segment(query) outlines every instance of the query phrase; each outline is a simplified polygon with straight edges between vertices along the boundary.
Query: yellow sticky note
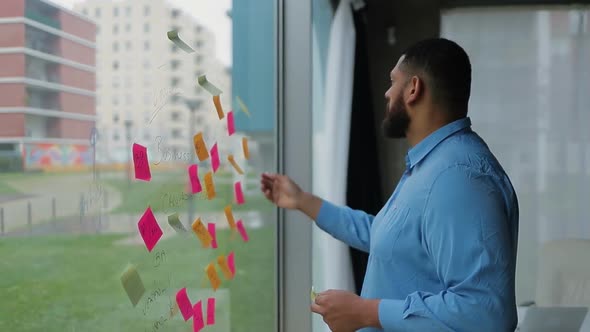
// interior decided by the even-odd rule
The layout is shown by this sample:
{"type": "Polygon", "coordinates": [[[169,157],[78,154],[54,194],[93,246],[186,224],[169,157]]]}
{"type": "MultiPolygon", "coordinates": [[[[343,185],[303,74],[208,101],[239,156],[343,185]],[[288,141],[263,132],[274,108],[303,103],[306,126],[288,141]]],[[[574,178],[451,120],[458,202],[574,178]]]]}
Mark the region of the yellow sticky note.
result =
{"type": "Polygon", "coordinates": [[[207,196],[209,200],[213,199],[216,195],[215,188],[213,180],[213,173],[210,171],[205,174],[204,179],[206,188],[207,196]]]}
{"type": "Polygon", "coordinates": [[[313,286],[312,285],[311,294],[311,301],[314,302],[317,296],[317,293],[315,291],[313,286]]]}
{"type": "Polygon", "coordinates": [[[209,152],[205,143],[202,133],[199,133],[194,136],[193,141],[194,141],[195,151],[197,156],[200,161],[203,161],[209,158],[209,152]]]}
{"type": "Polygon", "coordinates": [[[213,101],[216,108],[217,113],[220,120],[224,118],[224,114],[220,100],[219,94],[215,96],[213,96],[213,101]]]}
{"type": "Polygon", "coordinates": [[[243,171],[240,167],[235,160],[233,155],[231,153],[227,158],[228,160],[237,172],[241,175],[243,175],[243,171]]]}
{"type": "Polygon", "coordinates": [[[225,215],[231,230],[235,230],[236,229],[236,225],[234,217],[232,212],[231,205],[227,205],[224,209],[225,215]]]}
{"type": "Polygon", "coordinates": [[[240,108],[244,113],[246,113],[249,118],[250,116],[250,114],[248,108],[239,96],[236,96],[237,101],[240,108]]]}
{"type": "Polygon", "coordinates": [[[249,159],[250,158],[248,145],[248,141],[246,137],[243,137],[242,140],[242,147],[245,159],[249,159]]]}
{"type": "Polygon", "coordinates": [[[202,246],[206,248],[210,246],[212,241],[212,239],[211,235],[201,221],[199,217],[192,223],[192,228],[194,232],[197,236],[201,242],[202,246]]]}
{"type": "Polygon", "coordinates": [[[218,275],[214,265],[211,263],[209,264],[208,264],[205,270],[208,278],[210,282],[213,289],[217,290],[221,284],[221,281],[218,275]]]}
{"type": "Polygon", "coordinates": [[[220,255],[217,259],[217,262],[220,267],[220,268],[223,273],[226,280],[231,280],[233,277],[233,275],[226,260],[224,255],[220,255]]]}

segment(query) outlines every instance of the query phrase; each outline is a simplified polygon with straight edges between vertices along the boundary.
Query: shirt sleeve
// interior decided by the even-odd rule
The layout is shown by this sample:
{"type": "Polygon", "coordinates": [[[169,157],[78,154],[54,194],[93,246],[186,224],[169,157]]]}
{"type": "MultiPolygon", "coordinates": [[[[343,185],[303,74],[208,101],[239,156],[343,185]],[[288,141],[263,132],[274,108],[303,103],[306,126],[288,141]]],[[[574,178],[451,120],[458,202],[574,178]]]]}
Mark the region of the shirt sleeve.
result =
{"type": "Polygon", "coordinates": [[[516,243],[512,242],[509,214],[502,193],[490,175],[484,175],[464,167],[457,166],[443,171],[437,178],[432,186],[424,209],[422,241],[437,272],[437,277],[443,285],[444,290],[438,293],[415,291],[402,300],[381,300],[379,307],[379,319],[384,331],[514,331],[517,323],[514,287],[516,243]]]}
{"type": "Polygon", "coordinates": [[[369,252],[370,244],[370,229],[374,216],[366,213],[360,210],[355,210],[348,207],[337,206],[329,202],[324,200],[321,207],[318,215],[316,219],[316,223],[320,228],[334,237],[344,242],[348,245],[363,251],[369,252]]]}

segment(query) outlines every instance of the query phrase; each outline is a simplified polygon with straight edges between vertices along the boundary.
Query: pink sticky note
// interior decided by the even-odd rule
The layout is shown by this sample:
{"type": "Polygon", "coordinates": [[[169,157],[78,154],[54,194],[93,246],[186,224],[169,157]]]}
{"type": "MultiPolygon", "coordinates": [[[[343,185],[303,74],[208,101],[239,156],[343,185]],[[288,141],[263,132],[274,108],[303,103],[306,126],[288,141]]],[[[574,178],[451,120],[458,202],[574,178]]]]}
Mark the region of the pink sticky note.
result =
{"type": "Polygon", "coordinates": [[[244,204],[244,196],[242,191],[241,182],[239,181],[237,182],[235,182],[234,187],[235,199],[238,205],[244,204]]]}
{"type": "Polygon", "coordinates": [[[184,288],[177,292],[176,297],[176,301],[184,319],[186,321],[189,319],[193,316],[193,310],[192,305],[189,298],[188,297],[186,288],[184,288]]]}
{"type": "Polygon", "coordinates": [[[236,224],[238,231],[242,237],[245,242],[248,242],[249,238],[244,226],[242,220],[238,220],[236,223],[236,224]]]}
{"type": "Polygon", "coordinates": [[[217,144],[216,142],[211,149],[210,153],[211,159],[212,168],[214,173],[217,171],[220,165],[220,162],[217,144]]]}
{"type": "Polygon", "coordinates": [[[149,252],[151,252],[163,234],[163,233],[150,207],[148,207],[142,216],[138,224],[138,228],[141,236],[149,252]]]}
{"type": "Polygon", "coordinates": [[[202,307],[202,303],[203,302],[199,301],[193,306],[193,330],[194,332],[198,332],[202,329],[203,329],[205,325],[203,320],[202,307]]]}
{"type": "Polygon", "coordinates": [[[202,191],[202,187],[198,176],[198,166],[197,164],[193,164],[188,167],[188,171],[191,188],[191,193],[194,193],[192,194],[198,193],[202,191]]]}
{"type": "Polygon", "coordinates": [[[143,146],[136,143],[134,143],[132,149],[133,155],[133,159],[135,171],[135,178],[140,180],[149,181],[151,180],[151,175],[146,147],[143,146]]]}
{"type": "Polygon", "coordinates": [[[228,255],[227,260],[228,266],[233,276],[234,274],[235,276],[235,256],[233,251],[228,255]]]}
{"type": "Polygon", "coordinates": [[[215,302],[216,302],[215,298],[208,298],[207,305],[207,322],[206,320],[207,325],[214,325],[215,323],[215,302]]]}
{"type": "Polygon", "coordinates": [[[227,115],[227,121],[228,135],[230,136],[235,133],[235,129],[234,116],[233,111],[230,111],[227,115]]]}
{"type": "Polygon", "coordinates": [[[215,223],[208,223],[208,230],[212,238],[212,242],[211,244],[213,249],[217,248],[216,235],[216,227],[215,223]]]}

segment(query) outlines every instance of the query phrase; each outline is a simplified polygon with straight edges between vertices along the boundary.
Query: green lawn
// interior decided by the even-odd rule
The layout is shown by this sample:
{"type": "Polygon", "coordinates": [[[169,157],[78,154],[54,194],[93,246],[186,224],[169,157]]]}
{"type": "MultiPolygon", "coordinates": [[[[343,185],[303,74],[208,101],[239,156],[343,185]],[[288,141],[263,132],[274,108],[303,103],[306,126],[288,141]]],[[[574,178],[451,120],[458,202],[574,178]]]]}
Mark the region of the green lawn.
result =
{"type": "MultiPolygon", "coordinates": [[[[203,271],[204,267],[218,255],[235,251],[237,272],[234,280],[226,281],[222,278],[222,289],[228,289],[230,296],[230,309],[218,304],[218,310],[230,312],[231,331],[240,332],[263,331],[275,331],[276,314],[274,301],[276,285],[274,277],[275,267],[275,229],[269,227],[249,231],[250,241],[244,244],[238,237],[228,242],[229,231],[218,231],[219,249],[202,249],[193,233],[174,237],[161,241],[150,254],[144,246],[131,246],[115,244],[122,236],[118,235],[99,235],[17,238],[0,238],[0,270],[2,274],[0,285],[2,292],[0,299],[0,331],[192,331],[192,321],[184,322],[179,314],[155,330],[153,325],[161,315],[167,316],[170,297],[174,301],[175,292],[183,287],[193,290],[210,287],[203,271]],[[120,275],[129,262],[136,265],[147,291],[134,309],[121,285],[120,275]],[[165,294],[149,303],[148,315],[143,313],[150,293],[159,287],[166,288],[165,294]],[[165,251],[165,255],[159,267],[154,266],[156,252],[165,251]]],[[[213,325],[203,331],[219,331],[213,325]]],[[[193,303],[200,299],[191,298],[193,303]]]]}

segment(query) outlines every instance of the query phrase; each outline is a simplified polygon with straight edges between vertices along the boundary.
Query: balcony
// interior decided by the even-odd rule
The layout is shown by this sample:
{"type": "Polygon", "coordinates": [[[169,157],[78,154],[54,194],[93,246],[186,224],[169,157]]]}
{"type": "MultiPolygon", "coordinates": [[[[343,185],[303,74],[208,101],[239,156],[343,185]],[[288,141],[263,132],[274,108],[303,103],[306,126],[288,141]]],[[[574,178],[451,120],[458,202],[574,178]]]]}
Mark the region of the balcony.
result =
{"type": "Polygon", "coordinates": [[[25,17],[35,21],[46,25],[56,29],[61,29],[61,25],[59,21],[52,17],[42,13],[32,10],[25,10],[25,17]]]}

